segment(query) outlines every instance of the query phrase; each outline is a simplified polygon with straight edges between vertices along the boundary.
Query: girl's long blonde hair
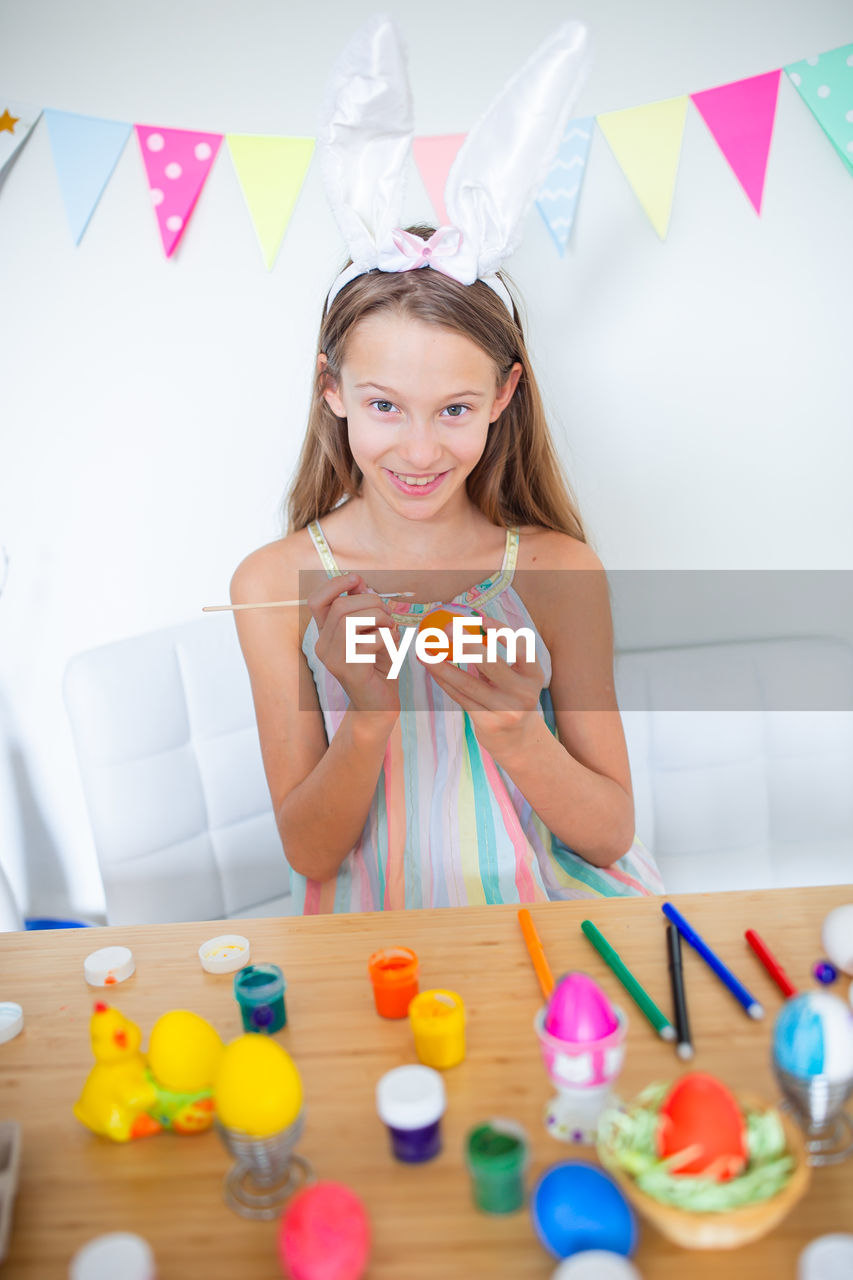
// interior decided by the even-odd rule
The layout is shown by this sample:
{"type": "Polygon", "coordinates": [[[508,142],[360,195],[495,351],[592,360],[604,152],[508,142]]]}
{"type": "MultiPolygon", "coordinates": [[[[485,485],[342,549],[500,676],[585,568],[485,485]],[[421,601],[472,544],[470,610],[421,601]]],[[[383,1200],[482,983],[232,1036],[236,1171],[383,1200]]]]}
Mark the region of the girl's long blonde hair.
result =
{"type": "MultiPolygon", "coordinates": [[[[498,385],[503,385],[516,361],[522,365],[522,374],[508,406],[489,429],[485,450],[467,480],[468,497],[492,523],[502,528],[527,525],[554,529],[586,542],[586,536],[574,498],[556,453],[527,351],[517,307],[512,318],[497,294],[481,280],[467,286],[430,268],[391,273],[375,271],[358,276],[340,292],[322,318],[317,351],[326,354],[328,375],[339,380],[347,339],[356,325],[369,314],[386,311],[458,332],[476,343],[494,363],[498,385]]],[[[286,502],[288,532],[294,532],[325,516],[344,498],[358,495],[362,476],[349,448],[346,419],[336,417],[323,396],[326,373],[317,369],[317,361],[305,440],[286,502]]],[[[428,240],[435,228],[417,224],[406,229],[428,240]]]]}

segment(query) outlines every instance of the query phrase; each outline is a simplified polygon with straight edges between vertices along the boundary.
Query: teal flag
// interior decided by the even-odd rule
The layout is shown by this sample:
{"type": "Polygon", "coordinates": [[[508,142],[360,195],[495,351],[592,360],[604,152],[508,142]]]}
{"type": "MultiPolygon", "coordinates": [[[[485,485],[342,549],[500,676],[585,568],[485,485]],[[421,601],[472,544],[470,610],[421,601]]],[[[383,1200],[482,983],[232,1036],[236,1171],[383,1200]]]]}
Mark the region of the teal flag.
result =
{"type": "Polygon", "coordinates": [[[806,59],[785,67],[785,71],[816,118],[851,174],[853,174],[853,43],[806,59]]]}

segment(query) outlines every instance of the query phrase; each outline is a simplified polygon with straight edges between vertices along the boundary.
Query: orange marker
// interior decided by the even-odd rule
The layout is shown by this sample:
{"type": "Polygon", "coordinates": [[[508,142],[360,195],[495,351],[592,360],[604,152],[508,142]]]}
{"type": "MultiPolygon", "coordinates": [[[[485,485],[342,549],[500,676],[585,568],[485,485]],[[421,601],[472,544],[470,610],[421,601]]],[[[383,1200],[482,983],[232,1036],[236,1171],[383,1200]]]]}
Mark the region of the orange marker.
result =
{"type": "Polygon", "coordinates": [[[527,948],[529,954],[544,997],[548,1001],[554,986],[554,979],[533,921],[528,909],[523,908],[518,911],[518,918],[527,948]]]}

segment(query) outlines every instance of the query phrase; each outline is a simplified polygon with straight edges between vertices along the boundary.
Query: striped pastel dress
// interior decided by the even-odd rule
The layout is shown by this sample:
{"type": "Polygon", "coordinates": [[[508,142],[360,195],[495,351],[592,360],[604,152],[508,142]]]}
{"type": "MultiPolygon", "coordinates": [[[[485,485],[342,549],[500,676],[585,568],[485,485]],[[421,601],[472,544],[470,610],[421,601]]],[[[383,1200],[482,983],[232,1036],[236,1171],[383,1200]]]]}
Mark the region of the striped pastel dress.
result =
{"type": "MultiPolygon", "coordinates": [[[[410,646],[399,674],[401,713],[388,742],[382,769],[361,838],[344,860],[335,879],[320,883],[290,871],[296,910],[305,914],[497,903],[528,903],[545,900],[647,895],[664,891],[653,857],[636,838],[628,852],[609,868],[597,868],[576,854],[548,831],[509,776],[477,742],[469,716],[437,686],[410,646]]],[[[552,733],[557,733],[550,693],[551,657],[513,583],[519,540],[518,529],[509,529],[501,571],[455,599],[515,629],[529,626],[536,635],[536,655],[546,677],[539,708],[552,733]]],[[[329,741],[336,731],[349,704],[345,690],[314,654],[319,629],[312,617],[301,646],[312,672],[329,741]]],[[[345,572],[338,567],[317,521],[307,528],[329,577],[345,572]]],[[[415,625],[420,615],[438,606],[396,602],[391,615],[400,623],[415,625]]]]}

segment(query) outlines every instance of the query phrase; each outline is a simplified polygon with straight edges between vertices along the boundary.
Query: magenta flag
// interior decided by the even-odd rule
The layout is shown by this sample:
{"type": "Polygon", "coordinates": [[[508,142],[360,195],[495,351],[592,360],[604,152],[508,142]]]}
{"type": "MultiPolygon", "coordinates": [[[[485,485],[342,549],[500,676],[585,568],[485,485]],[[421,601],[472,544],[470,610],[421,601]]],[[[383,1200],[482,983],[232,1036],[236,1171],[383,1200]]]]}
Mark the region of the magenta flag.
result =
{"type": "Polygon", "coordinates": [[[171,257],[185,230],[220,146],[223,135],[141,125],[135,127],[149,184],[151,196],[166,256],[171,257]]]}
{"type": "Polygon", "coordinates": [[[689,95],[756,211],[760,215],[767,163],[777,104],[781,69],[689,95]]]}

